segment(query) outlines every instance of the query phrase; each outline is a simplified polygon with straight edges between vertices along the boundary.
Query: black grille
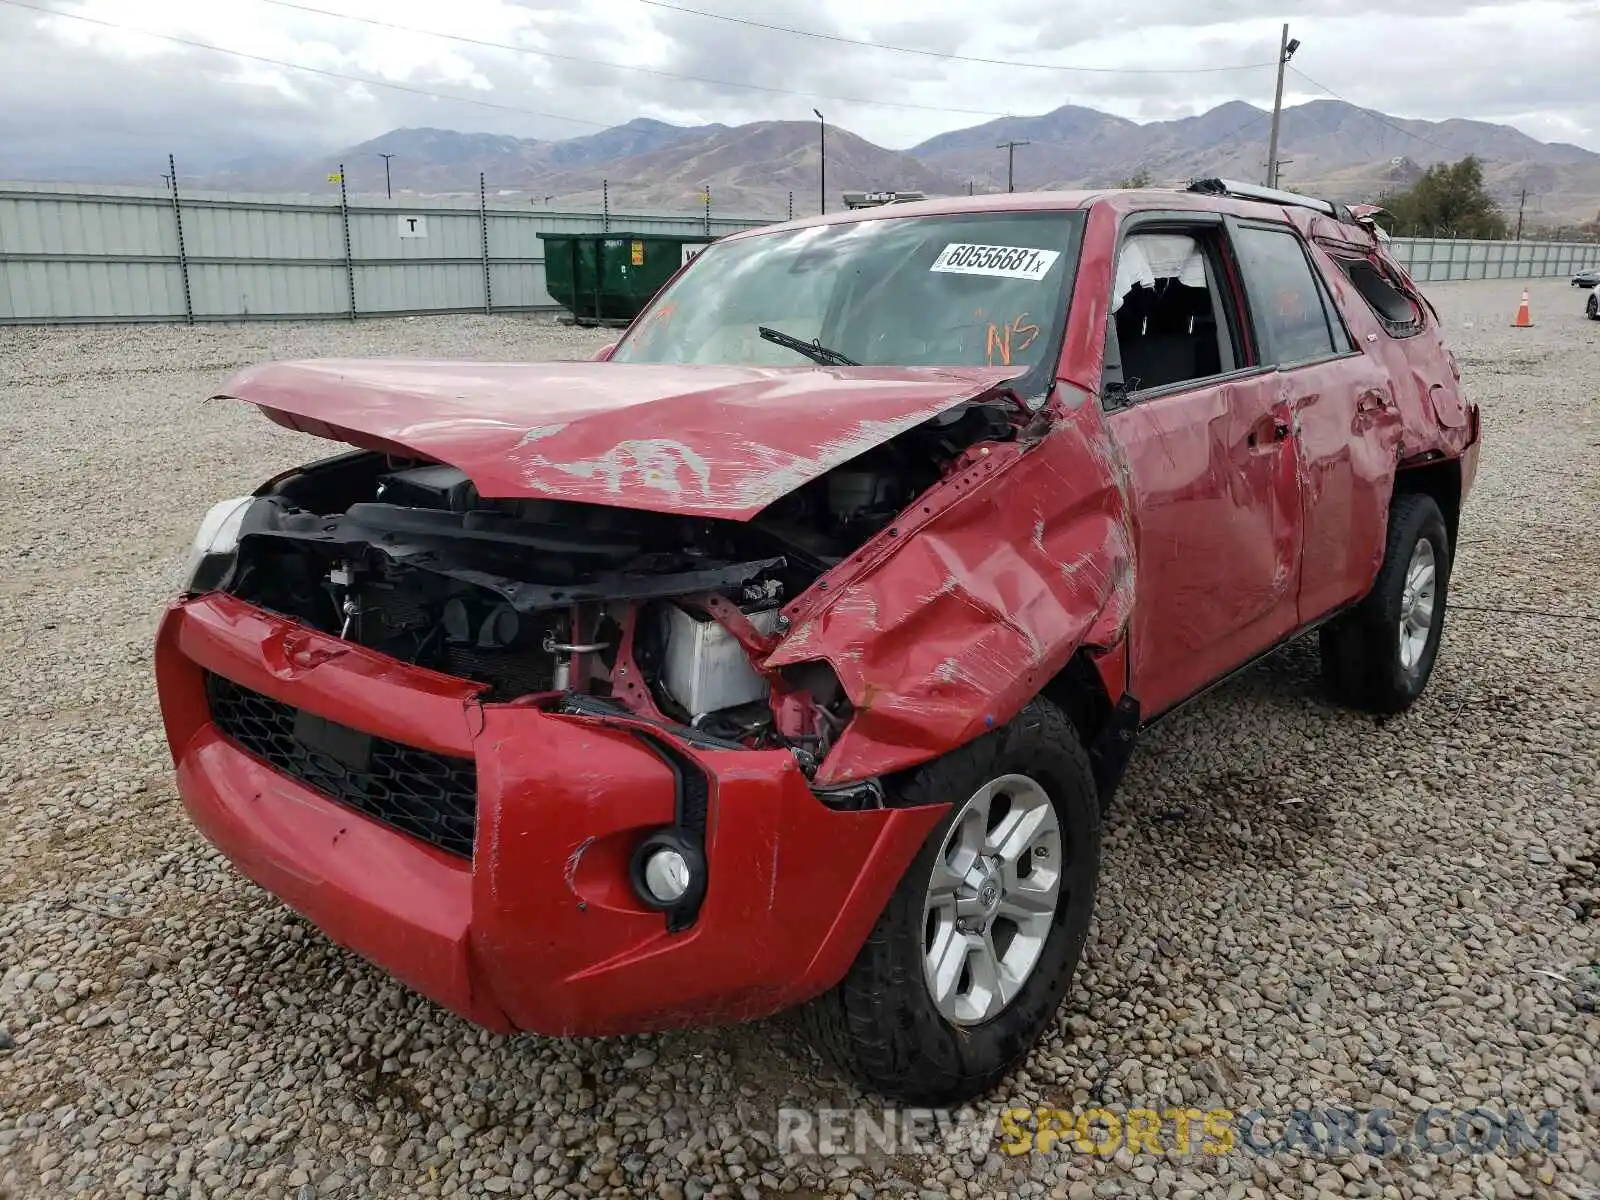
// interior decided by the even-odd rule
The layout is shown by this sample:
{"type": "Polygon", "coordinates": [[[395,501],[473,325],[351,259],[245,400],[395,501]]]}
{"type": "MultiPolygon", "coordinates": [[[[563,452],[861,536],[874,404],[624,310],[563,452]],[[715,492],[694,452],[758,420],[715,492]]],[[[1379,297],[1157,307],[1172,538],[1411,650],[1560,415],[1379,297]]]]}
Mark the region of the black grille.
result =
{"type": "Polygon", "coordinates": [[[546,692],[554,689],[554,655],[523,650],[491,649],[450,645],[443,651],[443,670],[447,674],[490,685],[492,691],[488,698],[510,699],[536,692],[546,692]]]}
{"type": "Polygon", "coordinates": [[[225,736],[277,769],[342,804],[449,853],[471,859],[474,840],[476,804],[476,767],[471,759],[442,755],[375,737],[322,719],[208,672],[206,684],[213,722],[225,736]]]}
{"type": "Polygon", "coordinates": [[[446,641],[439,637],[440,603],[405,588],[367,587],[360,595],[361,619],[355,639],[387,655],[457,677],[488,685],[491,690],[486,699],[508,700],[532,693],[554,691],[554,655],[540,650],[541,635],[548,630],[545,619],[524,633],[516,646],[491,648],[446,641]]]}

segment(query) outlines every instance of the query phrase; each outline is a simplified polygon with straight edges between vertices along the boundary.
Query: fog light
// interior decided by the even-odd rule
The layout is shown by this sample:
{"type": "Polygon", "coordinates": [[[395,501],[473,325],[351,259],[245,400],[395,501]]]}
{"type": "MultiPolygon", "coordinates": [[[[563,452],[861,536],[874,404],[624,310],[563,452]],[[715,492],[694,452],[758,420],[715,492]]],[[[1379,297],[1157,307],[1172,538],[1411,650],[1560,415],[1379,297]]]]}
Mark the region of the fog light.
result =
{"type": "Polygon", "coordinates": [[[676,849],[663,847],[654,850],[645,858],[643,868],[643,882],[652,899],[661,905],[675,905],[688,893],[691,881],[691,870],[689,864],[681,852],[676,849]]]}
{"type": "Polygon", "coordinates": [[[682,928],[691,922],[705,893],[707,882],[706,862],[699,838],[690,831],[679,827],[669,827],[653,831],[638,844],[632,856],[631,875],[634,888],[642,901],[652,907],[666,911],[669,916],[669,928],[682,928]]]}

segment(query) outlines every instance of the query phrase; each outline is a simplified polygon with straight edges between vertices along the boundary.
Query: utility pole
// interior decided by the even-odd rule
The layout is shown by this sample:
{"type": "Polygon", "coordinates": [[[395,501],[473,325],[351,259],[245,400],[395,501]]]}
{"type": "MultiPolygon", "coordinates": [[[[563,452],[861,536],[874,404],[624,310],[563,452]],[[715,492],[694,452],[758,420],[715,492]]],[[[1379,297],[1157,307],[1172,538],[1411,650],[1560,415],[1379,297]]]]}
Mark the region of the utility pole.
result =
{"type": "Polygon", "coordinates": [[[1014,152],[1017,147],[1032,144],[1026,140],[1009,140],[997,145],[996,149],[1005,149],[1007,153],[1007,192],[1014,192],[1014,152]]]}
{"type": "Polygon", "coordinates": [[[826,214],[825,153],[825,119],[817,108],[812,110],[819,120],[819,213],[826,214]]]}
{"type": "Polygon", "coordinates": [[[390,167],[390,160],[394,157],[394,153],[386,153],[380,152],[379,156],[384,160],[385,164],[386,197],[392,199],[392,193],[390,167]]]}
{"type": "Polygon", "coordinates": [[[1278,176],[1278,157],[1284,85],[1287,65],[1299,47],[1300,42],[1289,38],[1289,26],[1286,22],[1283,26],[1278,62],[1274,105],[1272,113],[1267,166],[1266,187],[1276,187],[1278,176]]]}
{"type": "Polygon", "coordinates": [[[1527,196],[1527,191],[1524,187],[1520,193],[1518,214],[1516,227],[1515,240],[1520,242],[1522,239],[1524,224],[1524,215],[1527,196]]]}

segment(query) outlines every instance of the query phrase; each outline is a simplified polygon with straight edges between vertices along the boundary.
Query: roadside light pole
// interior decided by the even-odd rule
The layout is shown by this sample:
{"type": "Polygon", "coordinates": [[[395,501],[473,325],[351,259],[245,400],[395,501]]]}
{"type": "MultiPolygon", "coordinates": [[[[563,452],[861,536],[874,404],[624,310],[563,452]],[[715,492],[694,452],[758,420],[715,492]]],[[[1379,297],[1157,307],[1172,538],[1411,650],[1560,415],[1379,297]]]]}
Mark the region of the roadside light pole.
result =
{"type": "Polygon", "coordinates": [[[392,192],[390,168],[390,160],[394,157],[394,153],[386,153],[380,152],[379,156],[384,160],[385,168],[386,197],[392,199],[392,192]]]}
{"type": "Polygon", "coordinates": [[[813,111],[819,122],[819,212],[825,215],[826,209],[825,154],[825,119],[819,110],[814,108],[813,111]]]}
{"type": "Polygon", "coordinates": [[[1272,113],[1266,176],[1265,182],[1267,187],[1278,187],[1279,164],[1278,158],[1285,73],[1288,64],[1299,47],[1300,41],[1289,38],[1289,27],[1286,22],[1282,28],[1282,32],[1277,70],[1275,99],[1272,113]]]}
{"type": "Polygon", "coordinates": [[[1017,147],[1032,144],[1026,140],[1009,140],[997,145],[996,149],[1005,149],[1007,153],[1007,193],[1014,192],[1014,152],[1017,147]]]}

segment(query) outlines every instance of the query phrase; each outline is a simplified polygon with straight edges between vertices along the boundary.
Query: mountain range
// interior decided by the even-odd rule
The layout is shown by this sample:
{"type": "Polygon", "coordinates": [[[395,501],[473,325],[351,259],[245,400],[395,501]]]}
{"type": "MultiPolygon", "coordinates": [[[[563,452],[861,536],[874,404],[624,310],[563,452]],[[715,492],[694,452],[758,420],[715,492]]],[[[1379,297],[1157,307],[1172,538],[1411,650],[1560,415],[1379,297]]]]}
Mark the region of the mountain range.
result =
{"type": "MultiPolygon", "coordinates": [[[[598,207],[605,182],[612,211],[698,211],[708,187],[716,213],[779,216],[792,199],[796,216],[817,210],[820,140],[826,144],[826,187],[832,208],[843,190],[899,189],[948,194],[1005,190],[1007,141],[1027,142],[1014,151],[1017,190],[1112,186],[1141,172],[1157,183],[1176,183],[1204,175],[1255,180],[1263,174],[1270,113],[1243,102],[1229,102],[1195,117],[1140,123],[1071,104],[1039,116],[1008,117],[939,135],[903,151],[886,150],[838,126],[782,121],[684,127],[642,117],[591,135],[554,141],[430,128],[401,128],[314,161],[298,162],[246,157],[209,172],[202,185],[243,190],[298,191],[326,188],[326,177],[342,163],[354,193],[382,193],[387,153],[397,195],[476,194],[479,171],[496,201],[513,196],[556,209],[598,207]]],[[[1320,100],[1285,109],[1280,147],[1282,185],[1347,200],[1366,199],[1414,179],[1426,166],[1475,154],[1484,161],[1487,187],[1513,215],[1527,189],[1529,225],[1575,224],[1594,220],[1600,205],[1600,155],[1571,144],[1541,142],[1510,126],[1460,119],[1437,122],[1397,118],[1335,100],[1320,100]]]]}

